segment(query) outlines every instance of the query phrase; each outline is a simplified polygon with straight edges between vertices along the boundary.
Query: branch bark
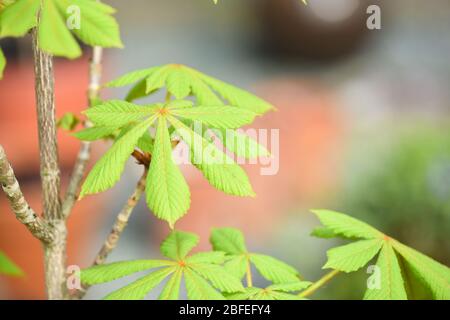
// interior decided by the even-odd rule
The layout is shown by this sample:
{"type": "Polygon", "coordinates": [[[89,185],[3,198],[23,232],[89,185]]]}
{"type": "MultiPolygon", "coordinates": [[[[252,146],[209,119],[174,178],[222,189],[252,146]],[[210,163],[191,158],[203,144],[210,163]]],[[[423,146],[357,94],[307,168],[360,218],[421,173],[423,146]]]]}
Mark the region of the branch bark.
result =
{"type": "MultiPolygon", "coordinates": [[[[138,182],[134,191],[130,197],[128,198],[127,202],[119,213],[113,226],[111,231],[107,237],[102,247],[96,257],[94,261],[93,265],[99,265],[104,264],[107,258],[115,248],[116,248],[121,236],[127,225],[132,213],[134,209],[137,205],[145,189],[146,180],[147,176],[147,167],[144,173],[138,182]]],[[[86,293],[90,286],[84,286],[81,290],[76,293],[76,299],[82,299],[86,293]]]]}
{"type": "MultiPolygon", "coordinates": [[[[70,214],[76,201],[78,192],[90,157],[91,149],[91,143],[87,141],[82,141],[70,179],[69,185],[65,195],[62,207],[63,216],[67,218],[70,214]]],[[[88,93],[89,107],[95,105],[99,97],[100,84],[101,80],[102,70],[101,66],[103,53],[103,49],[97,46],[93,48],[93,54],[90,65],[89,84],[88,93]]],[[[88,127],[92,124],[86,122],[85,126],[88,127]]]]}
{"type": "Polygon", "coordinates": [[[65,278],[66,244],[67,230],[64,217],[62,216],[60,197],[60,172],[58,162],[58,152],[56,130],[56,121],[54,97],[54,88],[53,59],[51,55],[46,53],[39,48],[38,30],[35,27],[32,31],[34,60],[35,66],[35,86],[38,127],[40,158],[40,171],[42,187],[43,207],[43,215],[45,220],[51,227],[55,236],[52,242],[44,245],[45,251],[45,271],[47,294],[49,299],[63,299],[65,296],[65,278]]]}
{"type": "Polygon", "coordinates": [[[24,224],[34,237],[42,241],[43,243],[48,244],[54,240],[54,235],[48,224],[40,217],[35,213],[26,200],[21,190],[12,168],[9,162],[2,146],[0,144],[0,182],[9,202],[13,212],[15,213],[17,219],[23,224],[24,224]]]}

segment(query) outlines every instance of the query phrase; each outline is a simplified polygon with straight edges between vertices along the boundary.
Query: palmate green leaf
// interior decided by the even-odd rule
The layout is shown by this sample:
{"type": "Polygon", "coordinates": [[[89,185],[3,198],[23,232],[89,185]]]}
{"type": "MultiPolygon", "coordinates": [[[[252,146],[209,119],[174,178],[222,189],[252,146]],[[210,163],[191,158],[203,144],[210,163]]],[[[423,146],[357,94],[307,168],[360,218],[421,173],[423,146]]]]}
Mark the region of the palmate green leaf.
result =
{"type": "Polygon", "coordinates": [[[178,300],[179,298],[179,293],[183,274],[183,270],[181,268],[177,268],[177,269],[172,275],[166,284],[160,295],[158,299],[161,300],[178,300]]]}
{"type": "Polygon", "coordinates": [[[345,272],[352,272],[358,270],[369,262],[379,251],[383,245],[383,239],[371,239],[369,240],[363,240],[335,248],[331,249],[327,252],[328,260],[323,268],[330,268],[339,270],[345,272]]]}
{"type": "Polygon", "coordinates": [[[238,255],[247,253],[244,236],[240,230],[233,228],[213,228],[211,232],[210,241],[215,251],[222,251],[228,254],[233,255],[238,255]]]}
{"type": "Polygon", "coordinates": [[[57,0],[56,3],[65,21],[70,18],[71,14],[68,8],[72,6],[77,6],[80,10],[80,24],[79,29],[76,28],[72,30],[75,35],[85,43],[91,46],[111,47],[115,47],[119,48],[123,47],[120,37],[119,26],[111,14],[115,13],[115,9],[100,2],[89,0],[57,0]]]}
{"type": "Polygon", "coordinates": [[[229,273],[236,277],[236,278],[241,279],[245,276],[249,262],[248,256],[246,254],[242,254],[237,256],[232,256],[224,265],[224,267],[227,271],[229,273]]]}
{"type": "Polygon", "coordinates": [[[82,112],[96,125],[99,126],[115,126],[118,128],[122,127],[133,122],[139,122],[155,114],[156,110],[161,106],[157,104],[146,106],[141,106],[118,100],[110,100],[94,107],[88,109],[82,112]]]}
{"type": "Polygon", "coordinates": [[[119,32],[119,28],[116,20],[111,16],[115,11],[114,9],[97,1],[87,0],[18,0],[3,9],[0,13],[0,37],[12,36],[17,37],[23,36],[32,28],[36,26],[37,22],[37,15],[42,2],[41,15],[38,34],[39,42],[39,46],[45,51],[54,55],[70,58],[75,58],[81,56],[81,49],[71,32],[88,45],[94,46],[111,47],[122,47],[119,32]],[[80,22],[78,27],[75,23],[73,30],[70,30],[65,21],[78,20],[80,22]],[[72,7],[79,9],[79,17],[75,17],[78,12],[67,10],[72,7]]]}
{"type": "Polygon", "coordinates": [[[208,76],[198,71],[186,66],[178,64],[169,64],[149,69],[134,71],[108,83],[107,86],[114,87],[128,85],[132,83],[136,83],[132,90],[134,92],[127,97],[130,101],[135,98],[139,98],[144,96],[142,89],[145,80],[145,95],[150,94],[156,90],[166,86],[168,92],[174,95],[177,99],[181,99],[191,95],[195,96],[199,105],[210,106],[218,106],[223,105],[222,100],[215,94],[217,93],[232,106],[249,110],[259,115],[273,109],[273,106],[250,93],[226,83],[208,76]]]}
{"type": "Polygon", "coordinates": [[[225,252],[217,251],[213,251],[215,252],[202,252],[192,255],[186,259],[187,264],[188,263],[203,263],[216,264],[220,264],[224,263],[225,259],[225,252]]]}
{"type": "Polygon", "coordinates": [[[12,276],[16,277],[23,276],[23,271],[12,261],[2,252],[0,250],[0,275],[12,276]]]}
{"type": "Polygon", "coordinates": [[[74,113],[68,112],[63,115],[57,122],[57,127],[67,131],[71,131],[75,129],[76,127],[80,122],[80,120],[74,113]]]}
{"type": "Polygon", "coordinates": [[[143,299],[152,290],[166,278],[169,277],[160,294],[158,299],[178,299],[182,279],[184,279],[189,299],[225,299],[216,289],[232,293],[244,290],[240,281],[227,272],[220,264],[224,261],[225,252],[203,252],[187,256],[194,246],[198,244],[198,236],[194,234],[180,231],[173,231],[163,242],[160,249],[163,255],[173,260],[140,260],[117,262],[109,264],[96,266],[81,271],[81,283],[90,285],[109,282],[134,273],[157,268],[158,269],[132,283],[109,294],[105,299],[113,299],[126,300],[143,299]]]}
{"type": "Polygon", "coordinates": [[[252,123],[256,115],[255,113],[247,110],[229,106],[195,106],[197,107],[176,109],[171,110],[171,114],[191,120],[198,121],[210,127],[226,129],[227,128],[234,129],[252,123]]]}
{"type": "Polygon", "coordinates": [[[252,253],[250,256],[250,260],[255,266],[259,272],[264,278],[273,282],[274,283],[279,283],[294,282],[299,280],[299,276],[298,271],[294,268],[283,262],[277,259],[270,256],[259,254],[252,253]]]}
{"type": "Polygon", "coordinates": [[[0,13],[0,37],[21,37],[25,35],[28,31],[36,25],[37,19],[37,14],[39,7],[39,1],[33,0],[19,0],[8,6],[3,9],[0,13]]]}
{"type": "Polygon", "coordinates": [[[0,49],[0,79],[4,78],[3,77],[4,71],[6,64],[6,59],[3,52],[1,48],[0,49]]]}
{"type": "Polygon", "coordinates": [[[226,148],[237,156],[242,158],[249,159],[255,159],[261,157],[266,157],[270,156],[270,152],[267,149],[252,138],[239,130],[223,129],[216,129],[212,129],[214,134],[222,143],[226,148]]]}
{"type": "Polygon", "coordinates": [[[256,287],[245,288],[245,292],[241,293],[235,293],[230,295],[226,295],[228,300],[304,300],[296,295],[290,294],[285,292],[272,289],[268,287],[264,289],[256,287]]]}
{"type": "MultiPolygon", "coordinates": [[[[318,217],[320,221],[328,230],[327,232],[328,234],[333,233],[338,236],[351,239],[357,238],[368,239],[382,238],[383,234],[374,228],[367,224],[363,222],[344,214],[333,211],[327,210],[312,210],[313,213],[318,217]]],[[[323,232],[323,228],[321,231],[323,232]]]]}
{"type": "Polygon", "coordinates": [[[142,122],[131,129],[126,134],[116,141],[113,145],[95,165],[87,177],[82,186],[80,194],[80,198],[88,194],[92,194],[107,190],[113,186],[119,180],[124,168],[126,162],[137,143],[137,142],[148,129],[156,117],[151,117],[151,118],[142,122]]]}
{"type": "Polygon", "coordinates": [[[394,240],[393,245],[394,249],[403,257],[406,262],[406,268],[409,268],[420,281],[430,290],[433,295],[433,298],[439,300],[450,300],[450,269],[446,266],[439,263],[417,251],[402,244],[394,240]]]}
{"type": "Polygon", "coordinates": [[[82,53],[80,47],[66,26],[65,19],[59,10],[59,9],[55,0],[47,0],[43,2],[43,7],[41,13],[41,17],[38,34],[39,46],[45,51],[57,56],[63,56],[72,59],[79,57],[82,53]]]}
{"type": "Polygon", "coordinates": [[[405,289],[401,271],[396,254],[390,243],[387,243],[381,248],[376,265],[380,271],[379,275],[381,278],[379,288],[368,288],[364,296],[364,300],[407,300],[407,295],[405,289]]]}
{"type": "Polygon", "coordinates": [[[144,299],[147,294],[153,289],[161,283],[166,277],[175,272],[177,267],[168,267],[151,273],[148,275],[143,277],[132,283],[113,292],[106,296],[104,300],[140,300],[144,299]]]}
{"type": "Polygon", "coordinates": [[[225,299],[222,294],[217,291],[204,279],[191,270],[186,269],[184,273],[185,282],[186,284],[186,288],[188,299],[193,300],[223,300],[225,299]]]}
{"type": "Polygon", "coordinates": [[[105,138],[114,136],[114,134],[118,131],[118,127],[116,126],[93,126],[95,127],[86,128],[72,134],[75,137],[80,140],[85,141],[93,141],[105,138]]]}
{"type": "Polygon", "coordinates": [[[356,271],[365,265],[379,252],[377,263],[381,278],[380,288],[371,288],[366,291],[365,299],[382,300],[413,299],[450,299],[450,269],[415,250],[383,234],[377,230],[360,221],[342,214],[329,211],[321,210],[318,214],[320,220],[326,226],[315,233],[323,236],[342,236],[350,238],[361,238],[365,239],[343,246],[328,250],[328,260],[324,268],[331,268],[346,272],[356,271]]]}
{"type": "Polygon", "coordinates": [[[111,264],[101,265],[94,266],[90,268],[82,270],[80,279],[83,284],[91,285],[109,282],[132,274],[138,272],[150,269],[172,266],[174,265],[174,262],[163,260],[135,260],[131,261],[117,262],[111,264]]]}
{"type": "Polygon", "coordinates": [[[193,164],[200,170],[212,186],[228,194],[240,196],[254,196],[255,194],[251,186],[248,178],[244,170],[238,165],[227,155],[221,151],[213,144],[209,142],[199,134],[195,132],[178,120],[170,116],[168,119],[182,139],[187,143],[191,150],[191,156],[193,164]]]}
{"type": "Polygon", "coordinates": [[[231,293],[235,292],[244,291],[244,288],[241,283],[239,279],[228,273],[226,271],[223,267],[216,265],[208,263],[194,263],[190,262],[189,265],[192,270],[211,282],[215,288],[217,288],[222,292],[226,292],[231,293]]]}
{"type": "Polygon", "coordinates": [[[173,162],[172,155],[172,147],[165,117],[158,118],[158,124],[153,151],[152,158],[147,178],[146,193],[146,198],[148,206],[158,218],[168,221],[172,228],[174,223],[186,213],[190,206],[190,193],[189,188],[178,166],[173,162]]]}
{"type": "Polygon", "coordinates": [[[227,253],[228,257],[224,267],[228,272],[239,279],[244,277],[250,263],[254,264],[259,273],[266,279],[274,283],[278,283],[299,282],[299,274],[297,270],[291,266],[277,259],[270,256],[248,252],[242,232],[233,228],[213,228],[211,234],[210,239],[213,249],[219,251],[227,253]]]}
{"type": "Polygon", "coordinates": [[[308,281],[297,281],[293,282],[285,283],[274,284],[267,287],[267,289],[276,291],[287,292],[293,292],[300,291],[309,287],[312,283],[308,281]]]}
{"type": "Polygon", "coordinates": [[[186,232],[176,231],[172,231],[169,235],[162,243],[160,247],[161,253],[165,256],[174,260],[179,261],[183,260],[194,247],[198,245],[199,237],[195,234],[186,232]]]}

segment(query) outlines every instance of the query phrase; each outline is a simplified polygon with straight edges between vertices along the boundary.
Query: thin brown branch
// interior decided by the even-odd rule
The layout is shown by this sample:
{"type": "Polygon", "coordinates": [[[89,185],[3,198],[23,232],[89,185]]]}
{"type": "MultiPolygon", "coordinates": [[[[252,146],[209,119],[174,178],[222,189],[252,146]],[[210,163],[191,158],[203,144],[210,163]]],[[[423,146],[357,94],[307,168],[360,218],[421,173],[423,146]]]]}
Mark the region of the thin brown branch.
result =
{"type": "MultiPolygon", "coordinates": [[[[68,187],[63,201],[62,210],[64,216],[68,217],[74,206],[77,198],[77,194],[81,184],[90,157],[91,149],[91,143],[88,141],[82,141],[70,179],[68,187]]],[[[102,62],[103,48],[95,46],[97,47],[93,47],[93,54],[90,65],[88,96],[89,103],[89,107],[94,106],[99,98],[99,94],[102,71],[102,62]]],[[[89,127],[90,123],[85,121],[85,127],[89,127]]]]}
{"type": "MultiPolygon", "coordinates": [[[[147,168],[144,173],[138,182],[134,191],[130,197],[128,198],[127,202],[119,213],[115,221],[111,231],[107,237],[102,247],[94,260],[93,265],[99,265],[104,264],[107,258],[116,247],[127,225],[132,213],[134,209],[138,203],[145,189],[145,185],[147,176],[147,168]]],[[[79,299],[83,298],[90,286],[85,286],[80,290],[79,290],[75,296],[78,300],[79,299]]]]}
{"type": "Polygon", "coordinates": [[[123,232],[127,225],[132,213],[134,209],[138,203],[145,189],[146,180],[147,174],[147,169],[144,173],[138,182],[134,191],[130,197],[128,198],[127,202],[119,213],[111,231],[104,243],[97,256],[93,264],[95,265],[99,265],[104,263],[109,255],[116,247],[123,232]]]}
{"type": "Polygon", "coordinates": [[[58,152],[56,132],[56,122],[54,96],[54,88],[53,57],[39,48],[38,30],[35,28],[32,30],[35,77],[36,106],[37,112],[39,145],[40,155],[40,171],[42,188],[43,206],[43,216],[45,221],[50,225],[55,236],[52,242],[44,246],[45,252],[45,273],[47,294],[49,299],[64,299],[65,295],[65,278],[66,244],[67,230],[64,217],[62,215],[60,197],[60,172],[58,162],[58,152]]]}
{"type": "Polygon", "coordinates": [[[45,243],[51,243],[54,239],[54,235],[52,231],[45,221],[37,215],[27,202],[21,190],[12,168],[1,145],[0,146],[0,182],[12,209],[17,219],[23,224],[24,224],[34,237],[45,243]]]}

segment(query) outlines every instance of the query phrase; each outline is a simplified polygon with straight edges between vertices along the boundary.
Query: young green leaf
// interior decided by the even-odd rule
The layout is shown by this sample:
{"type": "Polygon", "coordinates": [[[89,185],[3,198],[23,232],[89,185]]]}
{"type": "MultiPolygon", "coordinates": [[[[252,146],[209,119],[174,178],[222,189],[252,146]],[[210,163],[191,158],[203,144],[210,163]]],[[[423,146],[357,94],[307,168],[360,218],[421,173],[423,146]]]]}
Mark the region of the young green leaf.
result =
{"type": "Polygon", "coordinates": [[[255,194],[251,186],[245,171],[238,165],[227,155],[218,149],[211,143],[178,120],[171,116],[167,118],[175,128],[177,132],[189,146],[191,150],[191,156],[193,160],[193,164],[202,172],[211,185],[220,190],[228,194],[240,196],[254,196],[255,194]]]}
{"type": "Polygon", "coordinates": [[[246,254],[240,254],[242,255],[235,256],[231,256],[224,265],[224,267],[227,271],[229,273],[239,279],[242,279],[245,275],[247,271],[247,267],[249,263],[249,260],[246,254]]]}
{"type": "Polygon", "coordinates": [[[253,122],[256,114],[247,110],[229,106],[198,106],[190,108],[175,109],[171,111],[171,114],[184,118],[201,122],[206,125],[215,128],[220,128],[224,129],[228,128],[233,129],[238,128],[253,122]]]}
{"type": "Polygon", "coordinates": [[[158,124],[149,172],[147,177],[146,194],[147,203],[150,208],[158,218],[168,221],[171,226],[186,213],[190,205],[190,195],[189,188],[178,166],[173,162],[172,155],[172,147],[165,117],[158,118],[158,124]]]}
{"type": "Polygon", "coordinates": [[[2,252],[0,250],[0,275],[15,276],[15,277],[22,276],[23,276],[23,271],[12,261],[2,252]]]}
{"type": "Polygon", "coordinates": [[[37,19],[37,13],[39,9],[40,1],[32,0],[19,0],[5,7],[0,13],[0,37],[21,37],[25,35],[28,31],[36,25],[37,19]]]}
{"type": "Polygon", "coordinates": [[[270,156],[270,152],[263,146],[249,136],[243,133],[239,130],[223,129],[216,129],[212,129],[215,136],[223,143],[226,148],[237,156],[242,158],[249,159],[256,159],[260,157],[266,157],[270,156]]]}
{"type": "Polygon", "coordinates": [[[120,77],[105,84],[106,87],[119,87],[126,86],[141,80],[147,77],[155,71],[159,69],[160,67],[156,66],[158,67],[153,67],[145,69],[135,71],[127,73],[120,77]]]}
{"type": "Polygon", "coordinates": [[[379,276],[381,277],[379,287],[369,287],[366,291],[364,298],[366,300],[407,300],[407,295],[405,289],[401,271],[396,254],[390,242],[382,247],[381,251],[380,251],[376,265],[379,269],[379,276]]]}
{"type": "Polygon", "coordinates": [[[57,121],[57,127],[67,131],[71,131],[75,129],[78,124],[80,123],[80,119],[74,114],[70,112],[66,113],[57,121]]]}
{"type": "Polygon", "coordinates": [[[173,262],[162,260],[132,260],[134,261],[119,262],[103,265],[98,265],[81,271],[81,282],[85,284],[90,285],[98,284],[112,281],[132,274],[138,272],[150,269],[158,268],[163,267],[173,266],[175,264],[173,262]]]}
{"type": "Polygon", "coordinates": [[[273,286],[270,286],[264,289],[253,287],[245,288],[245,292],[241,293],[236,293],[226,296],[228,300],[303,300],[299,296],[291,294],[271,288],[273,286]]]}
{"type": "Polygon", "coordinates": [[[96,126],[115,126],[119,128],[133,122],[139,122],[155,114],[156,109],[160,105],[143,106],[137,105],[123,101],[117,100],[110,100],[94,107],[88,109],[83,112],[96,126]]]}
{"type": "Polygon", "coordinates": [[[434,299],[443,300],[450,300],[450,269],[446,266],[439,263],[415,250],[404,245],[394,240],[393,245],[394,249],[404,258],[407,263],[407,267],[425,284],[432,293],[434,299]]]}
{"type": "Polygon", "coordinates": [[[215,252],[203,252],[197,253],[187,258],[186,261],[188,263],[203,263],[216,264],[220,264],[224,263],[225,259],[225,252],[217,251],[213,251],[215,252]]]}
{"type": "Polygon", "coordinates": [[[383,239],[371,239],[369,240],[362,240],[346,245],[331,249],[327,252],[328,260],[326,264],[323,268],[330,268],[339,270],[345,272],[352,272],[358,270],[369,262],[379,251],[383,245],[383,239]]]}
{"type": "Polygon", "coordinates": [[[96,164],[91,171],[83,184],[80,195],[80,198],[88,194],[92,194],[107,190],[113,186],[119,180],[124,168],[126,162],[137,143],[137,142],[148,129],[153,122],[155,117],[149,119],[142,122],[134,127],[114,143],[114,144],[96,164]]]}
{"type": "Polygon", "coordinates": [[[72,134],[75,137],[80,140],[85,141],[93,141],[101,139],[108,137],[112,137],[118,130],[117,126],[93,126],[95,127],[86,128],[72,134]]]}
{"type": "Polygon", "coordinates": [[[120,37],[119,26],[116,21],[111,15],[116,12],[113,8],[99,2],[90,0],[58,0],[56,3],[60,11],[60,14],[64,17],[66,22],[74,14],[68,9],[76,5],[79,8],[80,20],[79,26],[75,26],[72,30],[75,35],[85,43],[91,46],[111,47],[115,47],[119,48],[123,47],[120,37]]]}
{"type": "Polygon", "coordinates": [[[145,94],[150,94],[156,90],[166,86],[168,92],[172,94],[178,99],[184,98],[191,94],[195,96],[199,105],[210,106],[220,106],[224,103],[217,96],[215,92],[219,93],[230,105],[251,111],[259,115],[273,109],[273,106],[252,94],[233,86],[205,75],[205,74],[183,65],[177,64],[167,64],[169,65],[160,66],[147,73],[148,69],[135,71],[109,83],[108,86],[118,86],[127,85],[135,82],[137,83],[133,89],[133,97],[142,97],[142,83],[145,79],[146,85],[146,89],[145,94]]]}
{"type": "Polygon", "coordinates": [[[179,261],[183,260],[192,249],[197,246],[199,241],[199,237],[195,234],[186,232],[176,231],[172,231],[166,239],[162,242],[160,249],[162,254],[167,257],[175,260],[179,261]]]}
{"type": "Polygon", "coordinates": [[[105,300],[140,300],[144,299],[147,294],[154,288],[160,284],[165,278],[171,274],[176,271],[176,267],[169,267],[153,272],[148,275],[141,278],[134,282],[111,293],[105,297],[105,300]]]}
{"type": "Polygon", "coordinates": [[[324,226],[329,229],[328,232],[332,232],[337,235],[347,238],[352,239],[356,238],[369,239],[382,238],[383,234],[374,228],[363,222],[348,216],[344,214],[328,210],[311,210],[319,219],[324,226]]]}
{"type": "MultiPolygon", "coordinates": [[[[82,53],[78,44],[71,34],[66,25],[64,17],[60,14],[56,0],[47,0],[43,2],[43,6],[41,12],[41,16],[38,33],[39,45],[43,50],[54,55],[66,57],[72,59],[79,57],[82,53]]],[[[34,0],[34,1],[39,3],[39,0],[34,0]]]]}
{"type": "Polygon", "coordinates": [[[185,278],[187,295],[190,300],[223,300],[225,299],[222,294],[218,292],[204,279],[198,275],[194,272],[188,269],[186,269],[184,273],[185,278]]]}
{"type": "Polygon", "coordinates": [[[276,291],[287,292],[293,292],[300,291],[309,287],[312,283],[308,281],[294,281],[296,282],[282,283],[270,285],[267,289],[276,291]]]}
{"type": "Polygon", "coordinates": [[[244,288],[241,283],[239,279],[228,273],[226,271],[223,267],[217,265],[206,263],[191,263],[189,264],[192,270],[211,282],[213,286],[223,292],[233,293],[234,292],[244,291],[244,288]]]}
{"type": "Polygon", "coordinates": [[[158,299],[161,300],[178,300],[179,298],[179,293],[183,274],[183,270],[181,268],[177,268],[177,269],[170,278],[161,293],[158,299]]]}
{"type": "Polygon", "coordinates": [[[299,275],[297,270],[281,261],[272,257],[265,255],[252,253],[250,256],[250,260],[255,266],[261,275],[268,280],[272,281],[274,283],[279,283],[294,282],[299,280],[299,275]]]}
{"type": "Polygon", "coordinates": [[[211,234],[210,241],[215,251],[222,251],[228,254],[233,255],[238,255],[247,253],[247,249],[245,243],[244,237],[241,231],[234,228],[213,228],[211,234]]]}

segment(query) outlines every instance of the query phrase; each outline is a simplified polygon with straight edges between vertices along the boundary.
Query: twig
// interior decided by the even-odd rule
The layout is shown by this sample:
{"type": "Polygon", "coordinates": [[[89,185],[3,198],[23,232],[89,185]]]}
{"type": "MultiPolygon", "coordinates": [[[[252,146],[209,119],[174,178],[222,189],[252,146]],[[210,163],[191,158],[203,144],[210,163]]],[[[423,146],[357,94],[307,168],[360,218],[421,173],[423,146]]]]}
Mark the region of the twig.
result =
{"type": "MultiPolygon", "coordinates": [[[[63,201],[62,210],[64,217],[68,217],[76,201],[78,189],[79,189],[90,157],[91,149],[91,143],[88,141],[83,141],[79,150],[75,164],[71,175],[69,184],[63,201]]],[[[93,49],[93,54],[90,65],[90,70],[88,94],[89,106],[90,108],[95,104],[99,97],[100,84],[102,71],[101,68],[103,48],[95,46],[93,49]]],[[[91,123],[86,122],[84,127],[89,127],[91,123]]]]}
{"type": "Polygon", "coordinates": [[[36,104],[37,114],[40,157],[40,171],[42,187],[43,207],[43,216],[45,220],[51,227],[54,233],[55,237],[51,243],[44,246],[45,252],[45,270],[47,294],[49,299],[63,299],[65,296],[65,277],[66,243],[67,230],[64,217],[62,215],[60,197],[60,172],[58,164],[58,152],[56,132],[56,122],[54,96],[54,85],[53,62],[52,56],[40,49],[37,28],[32,30],[35,77],[36,104]]]}
{"type": "Polygon", "coordinates": [[[147,174],[147,169],[144,173],[138,182],[134,191],[132,195],[128,198],[127,202],[119,213],[111,231],[103,245],[94,261],[94,265],[99,265],[104,263],[111,252],[115,249],[122,234],[124,230],[128,223],[130,217],[134,209],[138,203],[145,189],[146,180],[147,174]]]}
{"type": "Polygon", "coordinates": [[[45,221],[39,217],[29,205],[24,196],[21,190],[12,168],[1,145],[0,146],[0,182],[5,193],[8,199],[13,212],[15,213],[17,219],[23,224],[24,224],[34,237],[45,243],[51,243],[54,239],[54,235],[52,231],[45,221]]]}
{"type": "MultiPolygon", "coordinates": [[[[99,265],[103,264],[111,253],[116,247],[134,209],[138,203],[145,189],[145,186],[147,174],[147,168],[144,173],[138,182],[134,191],[132,195],[128,199],[125,205],[119,213],[113,226],[111,231],[107,237],[102,247],[96,257],[94,261],[93,265],[99,265]]],[[[81,290],[76,293],[76,298],[81,299],[86,293],[90,286],[84,286],[81,290]]]]}
{"type": "Polygon", "coordinates": [[[253,286],[252,275],[251,269],[251,265],[249,257],[247,255],[246,259],[247,259],[246,276],[247,287],[249,287],[249,288],[253,286]]]}
{"type": "Polygon", "coordinates": [[[304,291],[299,293],[299,297],[304,298],[312,294],[321,287],[327,283],[338,274],[341,272],[338,270],[333,270],[325,275],[317,281],[312,284],[309,288],[304,291]]]}

